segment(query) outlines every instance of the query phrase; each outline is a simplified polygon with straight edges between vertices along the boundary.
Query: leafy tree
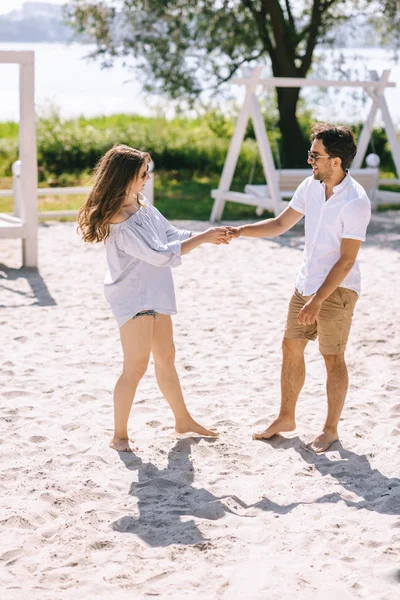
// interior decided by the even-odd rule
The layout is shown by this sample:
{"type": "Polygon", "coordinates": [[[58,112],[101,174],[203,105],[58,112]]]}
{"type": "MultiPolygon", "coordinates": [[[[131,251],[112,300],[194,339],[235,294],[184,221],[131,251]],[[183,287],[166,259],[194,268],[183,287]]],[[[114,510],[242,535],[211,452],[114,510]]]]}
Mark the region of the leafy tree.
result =
{"type": "MultiPolygon", "coordinates": [[[[277,77],[306,77],[312,66],[315,48],[321,42],[335,43],[335,27],[355,16],[369,18],[385,42],[400,41],[399,0],[76,0],[72,0],[66,11],[68,21],[79,34],[96,43],[94,55],[102,60],[104,66],[111,66],[114,58],[120,56],[132,59],[146,91],[158,93],[173,99],[184,99],[194,102],[205,89],[215,89],[231,79],[240,67],[263,62],[270,62],[272,74],[277,77]]],[[[283,138],[284,161],[287,166],[303,166],[307,142],[296,117],[300,89],[296,88],[277,88],[277,103],[279,114],[279,125],[283,138]]]]}

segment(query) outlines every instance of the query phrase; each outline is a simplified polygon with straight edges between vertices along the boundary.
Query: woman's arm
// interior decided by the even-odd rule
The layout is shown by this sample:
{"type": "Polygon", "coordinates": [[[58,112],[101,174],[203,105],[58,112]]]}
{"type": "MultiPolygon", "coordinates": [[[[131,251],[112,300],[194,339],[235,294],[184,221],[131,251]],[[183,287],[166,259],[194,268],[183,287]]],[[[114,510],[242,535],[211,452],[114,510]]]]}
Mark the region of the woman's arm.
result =
{"type": "Polygon", "coordinates": [[[216,228],[211,228],[203,232],[198,234],[194,234],[189,238],[181,243],[181,253],[182,255],[186,254],[195,248],[205,243],[210,243],[218,245],[221,244],[228,244],[232,237],[232,236],[226,227],[218,227],[216,228]]]}
{"type": "Polygon", "coordinates": [[[179,229],[170,223],[158,209],[153,205],[148,204],[148,206],[151,206],[152,210],[156,212],[161,222],[166,234],[168,242],[178,241],[182,242],[187,239],[193,235],[191,231],[187,230],[179,229]]]}

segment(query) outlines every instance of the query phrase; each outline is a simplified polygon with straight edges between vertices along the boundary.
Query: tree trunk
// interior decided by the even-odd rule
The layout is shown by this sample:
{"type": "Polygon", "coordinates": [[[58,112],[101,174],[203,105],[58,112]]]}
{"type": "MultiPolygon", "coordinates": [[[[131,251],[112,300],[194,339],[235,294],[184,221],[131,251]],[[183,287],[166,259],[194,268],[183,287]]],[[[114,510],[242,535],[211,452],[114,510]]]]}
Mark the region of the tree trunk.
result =
{"type": "Polygon", "coordinates": [[[282,166],[288,168],[307,168],[307,151],[309,148],[309,144],[301,129],[296,116],[296,109],[300,91],[300,88],[277,88],[277,92],[279,116],[279,127],[282,134],[283,156],[281,156],[282,166]]]}

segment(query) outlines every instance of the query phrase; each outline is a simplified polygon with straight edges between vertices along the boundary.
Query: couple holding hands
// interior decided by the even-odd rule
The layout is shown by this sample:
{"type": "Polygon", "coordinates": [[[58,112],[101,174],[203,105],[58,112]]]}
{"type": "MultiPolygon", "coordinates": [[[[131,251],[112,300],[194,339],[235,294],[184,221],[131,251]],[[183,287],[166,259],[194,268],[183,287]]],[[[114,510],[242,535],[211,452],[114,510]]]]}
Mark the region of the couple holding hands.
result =
{"type": "Polygon", "coordinates": [[[305,245],[302,264],[290,302],[282,347],[283,353],[281,376],[281,403],[279,415],[265,431],[253,435],[253,439],[267,439],[278,433],[295,430],[295,405],[305,380],[304,350],[309,340],[319,339],[319,348],[326,364],[328,409],[326,421],[322,431],[309,446],[315,451],[324,452],[338,439],[338,424],[348,388],[348,376],[344,355],[354,308],[360,292],[360,271],[356,258],[371,215],[370,202],[364,190],[350,175],[348,169],[356,153],[356,143],[350,129],[317,122],[311,131],[311,148],[307,157],[313,173],[298,188],[288,206],[278,217],[239,227],[217,227],[198,234],[176,229],[141,193],[148,178],[149,154],[120,144],[112,148],[100,159],[95,169],[93,189],[78,214],[78,225],[85,242],[105,242],[108,270],[104,283],[105,296],[119,327],[123,354],[123,370],[114,388],[114,435],[109,446],[119,451],[132,451],[127,430],[129,415],[137,386],[146,371],[151,353],[154,359],[157,382],[175,417],[175,428],[178,433],[192,432],[203,436],[217,436],[217,432],[202,426],[193,419],[186,406],[175,366],[175,353],[171,315],[177,313],[171,267],[181,265],[181,257],[204,243],[225,244],[238,237],[275,237],[287,231],[305,216],[305,245]]]}

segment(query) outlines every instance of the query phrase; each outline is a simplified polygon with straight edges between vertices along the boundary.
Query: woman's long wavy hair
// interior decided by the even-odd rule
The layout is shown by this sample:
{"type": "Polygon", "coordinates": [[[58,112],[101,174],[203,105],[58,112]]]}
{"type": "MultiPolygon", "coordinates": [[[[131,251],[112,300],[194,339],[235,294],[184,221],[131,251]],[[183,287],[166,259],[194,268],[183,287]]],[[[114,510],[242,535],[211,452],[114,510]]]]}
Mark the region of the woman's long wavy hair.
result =
{"type": "Polygon", "coordinates": [[[137,180],[142,166],[151,161],[150,155],[125,145],[117,145],[107,151],[94,168],[94,178],[93,187],[86,201],[79,210],[77,219],[78,227],[85,242],[98,242],[105,241],[110,234],[110,223],[119,211],[125,199],[128,188],[132,181],[137,180]]]}

